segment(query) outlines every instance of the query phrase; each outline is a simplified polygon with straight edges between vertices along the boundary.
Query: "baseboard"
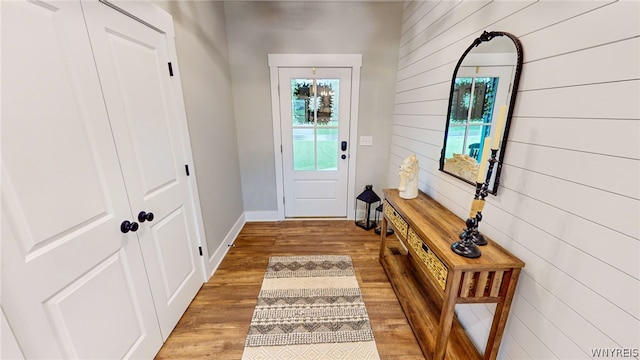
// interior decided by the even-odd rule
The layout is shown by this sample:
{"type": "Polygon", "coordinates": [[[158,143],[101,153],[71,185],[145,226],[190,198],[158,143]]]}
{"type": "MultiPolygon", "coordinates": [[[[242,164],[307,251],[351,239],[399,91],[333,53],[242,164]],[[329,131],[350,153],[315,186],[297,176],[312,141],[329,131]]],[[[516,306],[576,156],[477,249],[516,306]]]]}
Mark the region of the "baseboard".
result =
{"type": "Polygon", "coordinates": [[[280,221],[277,211],[247,211],[244,213],[247,222],[268,221],[280,221]]]}
{"type": "Polygon", "coordinates": [[[231,247],[245,223],[246,223],[245,214],[243,213],[238,219],[226,236],[224,240],[209,259],[209,269],[211,269],[211,273],[207,275],[209,278],[213,275],[231,247]]]}

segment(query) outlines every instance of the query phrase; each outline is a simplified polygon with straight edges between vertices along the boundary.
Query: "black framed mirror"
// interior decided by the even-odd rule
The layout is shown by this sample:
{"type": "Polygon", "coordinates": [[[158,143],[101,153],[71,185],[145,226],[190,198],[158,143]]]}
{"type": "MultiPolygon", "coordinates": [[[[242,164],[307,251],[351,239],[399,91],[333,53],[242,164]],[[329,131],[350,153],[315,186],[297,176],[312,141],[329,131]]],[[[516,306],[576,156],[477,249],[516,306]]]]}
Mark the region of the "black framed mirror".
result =
{"type": "Polygon", "coordinates": [[[520,41],[512,34],[495,31],[489,32],[485,31],[468,47],[459,60],[453,74],[449,99],[448,110],[439,167],[441,171],[474,185],[485,180],[486,169],[481,166],[491,155],[491,148],[498,149],[495,164],[489,180],[488,192],[496,196],[497,192],[510,124],[516,97],[522,66],[522,47],[520,41]]]}

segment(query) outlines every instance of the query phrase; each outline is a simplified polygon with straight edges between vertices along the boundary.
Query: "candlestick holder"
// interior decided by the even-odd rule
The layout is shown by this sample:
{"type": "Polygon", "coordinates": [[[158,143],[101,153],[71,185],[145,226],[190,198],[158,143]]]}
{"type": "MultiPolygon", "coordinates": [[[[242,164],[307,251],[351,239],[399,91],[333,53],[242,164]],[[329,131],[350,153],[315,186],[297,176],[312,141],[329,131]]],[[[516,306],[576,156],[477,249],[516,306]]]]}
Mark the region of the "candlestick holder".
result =
{"type": "Polygon", "coordinates": [[[466,221],[467,228],[459,235],[460,241],[456,242],[452,244],[451,249],[457,254],[464,257],[471,258],[476,258],[481,256],[481,252],[478,247],[473,241],[473,236],[474,228],[477,224],[475,218],[468,218],[466,221]]]}
{"type": "Polygon", "coordinates": [[[476,193],[474,197],[474,200],[478,199],[482,200],[482,206],[478,208],[475,217],[477,221],[473,232],[473,240],[476,245],[484,246],[488,243],[484,236],[479,232],[478,227],[482,219],[482,212],[484,205],[484,200],[488,194],[488,190],[489,184],[491,179],[494,166],[495,166],[498,149],[491,149],[491,156],[488,160],[489,163],[486,176],[484,183],[477,184],[476,189],[476,193]]]}
{"type": "Polygon", "coordinates": [[[483,183],[476,182],[476,189],[473,200],[469,217],[465,223],[467,227],[460,235],[460,241],[454,243],[451,247],[454,252],[459,255],[470,258],[475,258],[480,256],[481,252],[478,246],[483,246],[488,243],[484,236],[479,232],[479,223],[483,220],[482,211],[485,203],[485,199],[488,194],[488,189],[494,167],[497,160],[497,149],[491,149],[491,157],[487,161],[489,162],[486,177],[483,183]]]}

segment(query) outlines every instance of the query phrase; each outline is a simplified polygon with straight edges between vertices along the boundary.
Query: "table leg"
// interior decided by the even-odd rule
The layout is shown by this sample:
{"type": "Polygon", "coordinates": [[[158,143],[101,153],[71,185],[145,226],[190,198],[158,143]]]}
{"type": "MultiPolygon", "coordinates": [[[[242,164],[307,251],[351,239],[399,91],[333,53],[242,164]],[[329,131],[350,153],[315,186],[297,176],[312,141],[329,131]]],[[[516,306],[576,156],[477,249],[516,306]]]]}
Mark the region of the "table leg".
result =
{"type": "Polygon", "coordinates": [[[462,272],[458,270],[449,273],[449,275],[445,291],[445,296],[441,313],[440,318],[438,333],[435,346],[434,356],[433,360],[443,360],[445,357],[447,345],[451,329],[454,313],[457,295],[459,289],[462,272]]]}
{"type": "Polygon", "coordinates": [[[383,214],[380,231],[381,240],[380,247],[379,259],[381,262],[385,254],[386,246],[386,238],[387,226],[388,226],[386,217],[383,214]]]}
{"type": "Polygon", "coordinates": [[[519,277],[520,269],[512,269],[511,275],[508,279],[509,282],[504,295],[504,301],[497,304],[491,329],[484,354],[484,360],[495,360],[499,349],[510,308],[514,295],[517,282],[519,277]]]}

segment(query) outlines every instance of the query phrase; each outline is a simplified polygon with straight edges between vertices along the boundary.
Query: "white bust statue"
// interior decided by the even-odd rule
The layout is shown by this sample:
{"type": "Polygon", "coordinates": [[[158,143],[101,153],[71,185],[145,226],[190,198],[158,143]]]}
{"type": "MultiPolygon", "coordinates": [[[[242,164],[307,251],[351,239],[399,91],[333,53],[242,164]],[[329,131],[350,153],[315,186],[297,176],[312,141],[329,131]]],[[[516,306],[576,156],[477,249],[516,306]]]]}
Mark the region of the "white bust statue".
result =
{"type": "Polygon", "coordinates": [[[400,197],[406,199],[415,199],[418,195],[418,178],[419,166],[417,158],[415,154],[405,158],[400,166],[400,170],[399,174],[400,178],[400,183],[398,188],[400,197]]]}

